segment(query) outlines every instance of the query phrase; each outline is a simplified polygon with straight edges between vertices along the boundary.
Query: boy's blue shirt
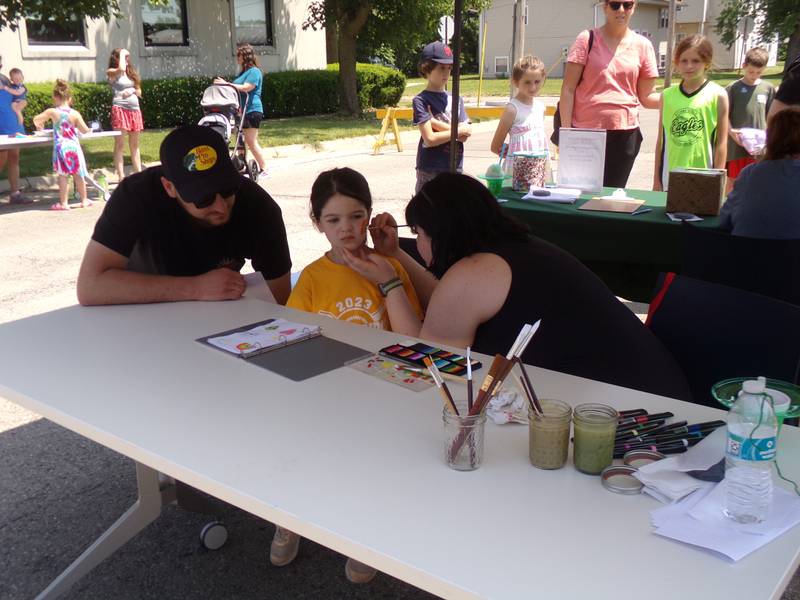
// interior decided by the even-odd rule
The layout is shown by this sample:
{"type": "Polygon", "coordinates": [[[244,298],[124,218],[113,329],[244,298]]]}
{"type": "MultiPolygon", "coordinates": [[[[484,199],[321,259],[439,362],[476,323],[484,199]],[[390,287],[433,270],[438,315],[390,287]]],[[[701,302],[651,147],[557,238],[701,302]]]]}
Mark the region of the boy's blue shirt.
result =
{"type": "MultiPolygon", "coordinates": [[[[413,114],[413,124],[419,125],[433,118],[447,122],[453,121],[451,117],[452,95],[447,92],[438,92],[423,90],[412,100],[413,114]]],[[[434,147],[425,147],[421,137],[417,149],[416,169],[431,172],[444,172],[449,171],[450,163],[450,146],[449,141],[434,147]]],[[[468,118],[463,103],[463,98],[459,98],[459,122],[466,122],[468,118]]],[[[457,144],[458,158],[458,168],[461,169],[463,165],[463,144],[460,140],[457,144]]]]}
{"type": "Polygon", "coordinates": [[[13,97],[12,102],[17,102],[21,101],[26,100],[27,92],[27,88],[22,84],[16,84],[12,83],[7,87],[10,87],[17,91],[21,89],[25,92],[24,93],[13,97]]]}

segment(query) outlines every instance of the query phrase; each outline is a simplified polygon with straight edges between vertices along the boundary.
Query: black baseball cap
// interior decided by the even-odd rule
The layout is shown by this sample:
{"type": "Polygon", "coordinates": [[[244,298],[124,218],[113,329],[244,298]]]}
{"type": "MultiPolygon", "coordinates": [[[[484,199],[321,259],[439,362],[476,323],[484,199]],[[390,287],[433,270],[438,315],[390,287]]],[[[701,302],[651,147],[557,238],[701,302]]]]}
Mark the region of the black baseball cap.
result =
{"type": "Polygon", "coordinates": [[[241,184],[241,176],[234,167],[228,153],[228,145],[219,133],[210,128],[197,125],[178,127],[168,134],[161,143],[160,156],[164,177],[174,185],[183,200],[201,207],[209,205],[208,199],[220,192],[228,193],[239,188],[241,184]]]}
{"type": "Polygon", "coordinates": [[[427,44],[423,49],[421,56],[421,61],[431,60],[438,63],[445,64],[453,64],[453,54],[451,49],[447,45],[440,41],[427,44]]]}

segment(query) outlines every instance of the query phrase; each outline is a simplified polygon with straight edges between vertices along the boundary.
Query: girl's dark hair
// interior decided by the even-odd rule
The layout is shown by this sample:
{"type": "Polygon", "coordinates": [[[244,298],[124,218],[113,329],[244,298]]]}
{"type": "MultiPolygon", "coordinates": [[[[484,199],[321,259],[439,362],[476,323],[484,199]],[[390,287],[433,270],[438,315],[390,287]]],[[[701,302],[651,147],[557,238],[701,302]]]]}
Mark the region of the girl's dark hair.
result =
{"type": "Polygon", "coordinates": [[[764,160],[775,160],[794,157],[800,155],[800,106],[795,105],[786,108],[773,115],[770,119],[768,124],[766,149],[764,156],[764,160]]]}
{"type": "MultiPolygon", "coordinates": [[[[137,70],[130,59],[130,53],[128,53],[128,59],[126,65],[126,74],[131,80],[136,88],[141,87],[141,79],[137,70]]],[[[114,69],[119,68],[119,61],[122,48],[115,48],[110,55],[108,68],[112,68],[114,69]]]]}
{"type": "Polygon", "coordinates": [[[432,261],[428,268],[437,278],[441,278],[452,265],[463,258],[479,252],[490,251],[499,244],[510,241],[525,241],[529,239],[528,227],[503,214],[496,200],[484,185],[476,179],[462,174],[441,173],[424,185],[408,204],[405,211],[406,223],[412,227],[421,227],[431,238],[432,261]]]}
{"type": "Polygon", "coordinates": [[[260,66],[253,48],[249,43],[241,43],[237,49],[237,57],[242,58],[242,73],[247,70],[255,66],[260,68],[260,66]]]}
{"type": "Polygon", "coordinates": [[[372,210],[372,200],[369,186],[364,176],[351,168],[343,167],[321,172],[312,186],[310,201],[310,217],[316,221],[320,220],[322,211],[325,205],[331,197],[338,193],[352,198],[360,202],[368,212],[372,210]]]}

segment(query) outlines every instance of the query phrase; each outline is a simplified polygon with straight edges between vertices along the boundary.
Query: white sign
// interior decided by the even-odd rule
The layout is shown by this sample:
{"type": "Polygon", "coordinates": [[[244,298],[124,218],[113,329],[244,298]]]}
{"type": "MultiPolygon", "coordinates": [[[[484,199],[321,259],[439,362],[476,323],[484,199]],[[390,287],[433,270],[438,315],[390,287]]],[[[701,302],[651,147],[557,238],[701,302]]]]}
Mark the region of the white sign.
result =
{"type": "Polygon", "coordinates": [[[567,128],[561,127],[559,136],[558,183],[560,187],[577,188],[587,192],[596,192],[602,190],[604,173],[606,134],[606,130],[567,128]]]}
{"type": "Polygon", "coordinates": [[[448,16],[444,16],[440,18],[438,32],[440,37],[445,44],[448,44],[453,35],[454,27],[454,22],[452,17],[448,16]]]}

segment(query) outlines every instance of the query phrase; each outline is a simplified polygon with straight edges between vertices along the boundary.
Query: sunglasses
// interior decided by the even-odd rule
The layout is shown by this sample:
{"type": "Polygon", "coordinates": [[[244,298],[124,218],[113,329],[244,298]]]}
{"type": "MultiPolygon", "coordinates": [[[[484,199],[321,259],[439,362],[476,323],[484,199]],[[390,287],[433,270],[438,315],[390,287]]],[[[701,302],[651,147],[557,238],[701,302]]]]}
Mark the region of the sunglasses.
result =
{"type": "Polygon", "coordinates": [[[636,2],[628,0],[629,1],[609,1],[605,3],[609,6],[612,11],[617,11],[622,7],[625,11],[629,11],[633,9],[636,2]]]}
{"type": "Polygon", "coordinates": [[[228,189],[213,192],[202,197],[193,203],[196,208],[203,209],[209,207],[215,202],[217,195],[221,196],[223,198],[228,198],[235,195],[239,191],[239,186],[228,189]]]}

